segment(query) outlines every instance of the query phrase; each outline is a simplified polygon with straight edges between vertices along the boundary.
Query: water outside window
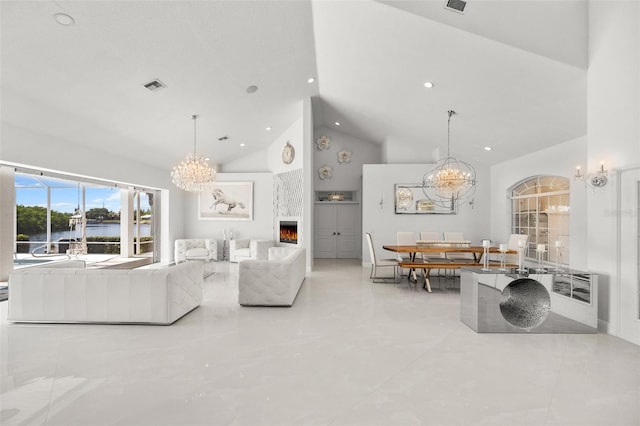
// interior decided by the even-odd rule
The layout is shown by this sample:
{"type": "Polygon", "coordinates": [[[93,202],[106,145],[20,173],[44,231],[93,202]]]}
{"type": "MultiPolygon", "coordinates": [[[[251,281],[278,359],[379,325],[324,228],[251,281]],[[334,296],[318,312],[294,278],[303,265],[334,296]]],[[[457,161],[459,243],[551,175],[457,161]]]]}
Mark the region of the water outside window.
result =
{"type": "MultiPolygon", "coordinates": [[[[87,242],[83,250],[89,254],[112,254],[116,255],[120,253],[121,191],[118,187],[21,173],[16,173],[15,179],[16,201],[16,253],[31,253],[33,258],[38,257],[44,258],[64,254],[78,242],[87,242]]],[[[136,254],[153,253],[152,216],[152,194],[136,190],[134,216],[134,245],[136,254]]]]}

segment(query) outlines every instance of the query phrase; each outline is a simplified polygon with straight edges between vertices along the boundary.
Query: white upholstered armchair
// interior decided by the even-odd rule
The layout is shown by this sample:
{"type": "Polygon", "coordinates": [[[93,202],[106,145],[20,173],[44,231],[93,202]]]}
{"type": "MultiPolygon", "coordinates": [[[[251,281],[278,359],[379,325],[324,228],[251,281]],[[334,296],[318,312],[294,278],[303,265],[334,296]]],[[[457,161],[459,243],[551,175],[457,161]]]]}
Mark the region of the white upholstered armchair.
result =
{"type": "Polygon", "coordinates": [[[229,245],[229,260],[232,262],[237,262],[246,259],[251,259],[266,260],[268,256],[268,252],[269,248],[274,247],[276,243],[272,240],[257,240],[242,239],[238,240],[230,240],[229,245]]]}
{"type": "Polygon", "coordinates": [[[213,261],[218,260],[217,247],[217,241],[213,239],[177,239],[175,242],[174,259],[176,264],[190,260],[213,261]]]}

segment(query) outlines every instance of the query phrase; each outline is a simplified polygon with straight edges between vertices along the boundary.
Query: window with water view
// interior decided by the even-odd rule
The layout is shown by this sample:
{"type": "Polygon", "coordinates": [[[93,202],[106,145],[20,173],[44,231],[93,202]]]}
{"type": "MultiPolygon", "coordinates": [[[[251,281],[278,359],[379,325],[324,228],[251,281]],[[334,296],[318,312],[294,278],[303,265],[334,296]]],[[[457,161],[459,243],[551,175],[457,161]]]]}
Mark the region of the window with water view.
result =
{"type": "MultiPolygon", "coordinates": [[[[63,254],[109,254],[118,255],[120,251],[122,190],[117,187],[20,173],[16,173],[15,180],[16,202],[16,250],[18,263],[29,263],[63,254]]],[[[152,201],[152,194],[142,191],[135,191],[133,196],[134,254],[139,255],[153,252],[152,201]]]]}

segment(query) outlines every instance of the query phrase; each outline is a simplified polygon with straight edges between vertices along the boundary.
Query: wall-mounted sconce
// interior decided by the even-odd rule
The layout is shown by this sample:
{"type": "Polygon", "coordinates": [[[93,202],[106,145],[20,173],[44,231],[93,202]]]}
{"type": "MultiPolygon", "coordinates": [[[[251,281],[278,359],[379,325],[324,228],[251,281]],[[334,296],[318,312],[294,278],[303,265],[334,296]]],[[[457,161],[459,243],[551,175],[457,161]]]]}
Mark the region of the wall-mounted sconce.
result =
{"type": "Polygon", "coordinates": [[[583,174],[581,171],[581,167],[579,166],[576,167],[576,173],[574,176],[574,180],[579,180],[584,182],[586,186],[589,186],[593,188],[598,188],[603,187],[607,184],[608,180],[608,172],[604,168],[604,163],[602,160],[600,163],[600,169],[597,173],[593,174],[583,174]]]}

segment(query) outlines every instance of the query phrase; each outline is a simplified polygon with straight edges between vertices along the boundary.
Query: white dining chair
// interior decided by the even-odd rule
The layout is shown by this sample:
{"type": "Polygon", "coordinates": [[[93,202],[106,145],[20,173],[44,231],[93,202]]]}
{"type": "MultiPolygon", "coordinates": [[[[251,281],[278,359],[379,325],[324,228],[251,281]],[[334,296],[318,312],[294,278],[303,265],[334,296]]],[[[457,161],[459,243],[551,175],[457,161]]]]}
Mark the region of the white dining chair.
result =
{"type": "Polygon", "coordinates": [[[376,255],[374,246],[371,234],[367,232],[365,235],[369,249],[370,258],[372,266],[371,267],[370,279],[374,282],[384,282],[393,279],[394,283],[397,281],[396,276],[398,265],[398,261],[395,259],[378,259],[376,255]],[[393,277],[385,276],[378,276],[378,268],[393,268],[393,277]]]}
{"type": "MultiPolygon", "coordinates": [[[[397,245],[407,245],[416,246],[417,236],[415,232],[399,231],[396,234],[396,241],[397,245]]],[[[398,253],[398,261],[409,260],[409,253],[398,253]]]]}
{"type": "Polygon", "coordinates": [[[420,233],[420,240],[425,241],[442,241],[443,239],[443,235],[441,232],[433,231],[423,231],[421,232],[420,233]]]}
{"type": "MultiPolygon", "coordinates": [[[[443,235],[441,232],[433,231],[421,231],[420,234],[420,241],[443,241],[443,235]]],[[[427,255],[423,253],[423,259],[427,261],[437,262],[441,262],[446,259],[445,253],[441,252],[443,253],[427,255]]]]}
{"type": "MultiPolygon", "coordinates": [[[[445,258],[459,262],[465,262],[474,263],[474,258],[473,253],[447,253],[445,258]]],[[[458,242],[465,241],[464,236],[462,232],[444,232],[444,241],[454,241],[458,242]]]]}
{"type": "MultiPolygon", "coordinates": [[[[420,241],[443,241],[443,233],[436,231],[421,231],[420,234],[420,241]]],[[[444,252],[434,253],[428,255],[425,253],[423,253],[423,260],[427,262],[446,262],[450,260],[446,256],[444,252]]],[[[439,269],[437,271],[437,276],[442,276],[441,271],[443,270],[439,269]]]]}

